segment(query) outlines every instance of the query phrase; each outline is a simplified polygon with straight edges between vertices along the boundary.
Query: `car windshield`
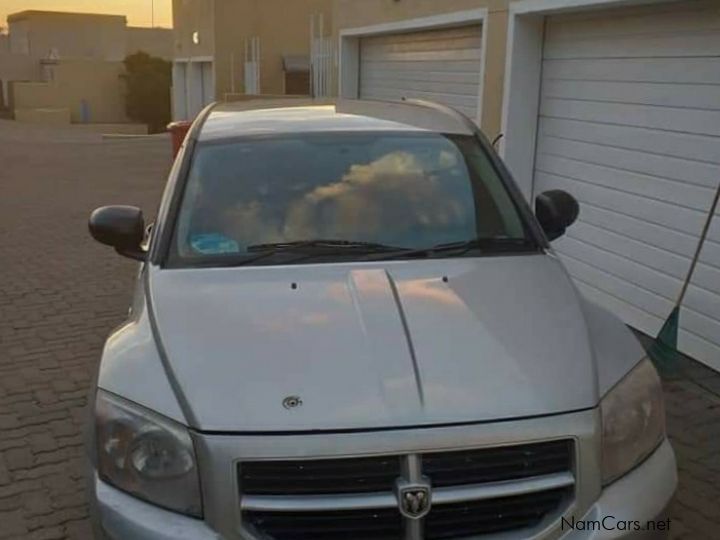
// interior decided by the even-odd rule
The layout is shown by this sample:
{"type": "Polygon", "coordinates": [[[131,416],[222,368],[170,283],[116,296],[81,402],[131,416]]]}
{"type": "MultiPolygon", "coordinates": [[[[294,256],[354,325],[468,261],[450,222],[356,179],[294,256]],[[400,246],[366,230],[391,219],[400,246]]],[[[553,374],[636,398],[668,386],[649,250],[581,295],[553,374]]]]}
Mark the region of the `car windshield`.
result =
{"type": "Polygon", "coordinates": [[[320,259],[361,259],[374,251],[413,250],[480,240],[486,248],[496,245],[535,246],[527,234],[517,209],[480,143],[472,136],[394,133],[324,133],[200,142],[196,150],[178,214],[170,254],[170,263],[178,267],[235,261],[239,264],[286,264],[301,251],[320,259]]]}

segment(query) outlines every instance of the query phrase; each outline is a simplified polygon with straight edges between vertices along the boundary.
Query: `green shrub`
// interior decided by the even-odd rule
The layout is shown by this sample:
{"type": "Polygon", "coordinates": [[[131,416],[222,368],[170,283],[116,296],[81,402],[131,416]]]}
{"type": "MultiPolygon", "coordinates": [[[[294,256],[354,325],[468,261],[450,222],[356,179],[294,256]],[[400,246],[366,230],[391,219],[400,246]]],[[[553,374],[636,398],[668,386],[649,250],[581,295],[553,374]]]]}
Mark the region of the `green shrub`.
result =
{"type": "Polygon", "coordinates": [[[147,124],[151,133],[163,132],[171,117],[171,99],[170,95],[172,80],[172,67],[170,62],[143,52],[138,52],[127,57],[124,61],[126,73],[122,76],[126,83],[126,113],[129,118],[135,121],[147,124]]]}

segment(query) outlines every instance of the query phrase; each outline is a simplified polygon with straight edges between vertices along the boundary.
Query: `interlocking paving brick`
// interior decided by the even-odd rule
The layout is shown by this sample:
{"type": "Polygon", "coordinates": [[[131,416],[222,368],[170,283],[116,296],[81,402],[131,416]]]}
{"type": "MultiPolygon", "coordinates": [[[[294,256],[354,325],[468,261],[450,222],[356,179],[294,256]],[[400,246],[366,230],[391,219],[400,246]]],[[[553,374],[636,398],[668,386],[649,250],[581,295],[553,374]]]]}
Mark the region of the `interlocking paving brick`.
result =
{"type": "Polygon", "coordinates": [[[10,473],[8,469],[4,459],[0,453],[0,486],[5,485],[10,483],[10,473]]]}
{"type": "Polygon", "coordinates": [[[21,535],[27,533],[26,523],[22,511],[18,510],[10,512],[0,512],[0,532],[0,539],[10,538],[14,536],[21,535]]]}
{"type": "MultiPolygon", "coordinates": [[[[153,217],[169,166],[169,142],[165,138],[105,142],[98,136],[42,130],[0,121],[0,257],[0,378],[0,539],[44,540],[91,540],[84,489],[84,462],[82,430],[87,418],[86,399],[105,337],[121,321],[127,311],[136,264],[93,242],[87,233],[86,219],[93,208],[106,204],[133,204],[143,208],[147,217],[153,217]]],[[[697,540],[720,538],[720,376],[695,363],[685,363],[679,373],[665,381],[668,432],[678,454],[679,488],[671,511],[673,539],[697,540]]]]}

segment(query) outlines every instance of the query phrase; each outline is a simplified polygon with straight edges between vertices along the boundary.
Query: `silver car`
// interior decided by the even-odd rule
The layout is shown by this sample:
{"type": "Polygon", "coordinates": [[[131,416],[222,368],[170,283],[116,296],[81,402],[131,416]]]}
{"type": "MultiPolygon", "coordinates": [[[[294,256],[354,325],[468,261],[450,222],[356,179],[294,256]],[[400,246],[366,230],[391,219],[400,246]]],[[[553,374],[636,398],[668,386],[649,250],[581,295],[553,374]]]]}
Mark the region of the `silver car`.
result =
{"type": "Polygon", "coordinates": [[[275,539],[298,540],[521,538],[546,539],[666,538],[669,524],[665,512],[677,484],[675,457],[667,439],[660,379],[640,344],[618,318],[580,296],[550,245],[578,216],[578,202],[562,190],[539,194],[532,213],[497,154],[471,121],[451,110],[426,102],[388,103],[350,100],[327,103],[279,100],[209,106],[195,121],[176,160],[150,235],[138,208],[117,205],[96,210],[89,221],[93,237],[141,263],[129,318],[106,342],[99,370],[89,448],[92,509],[98,538],[141,540],[275,539]]]}

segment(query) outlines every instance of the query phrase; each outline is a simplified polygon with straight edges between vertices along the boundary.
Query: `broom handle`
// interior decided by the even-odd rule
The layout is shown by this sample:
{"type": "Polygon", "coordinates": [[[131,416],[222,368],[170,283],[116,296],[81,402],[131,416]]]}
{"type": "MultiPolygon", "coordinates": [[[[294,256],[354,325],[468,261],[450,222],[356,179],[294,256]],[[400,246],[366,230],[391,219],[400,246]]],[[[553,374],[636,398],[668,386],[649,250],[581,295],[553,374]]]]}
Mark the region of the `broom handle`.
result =
{"type": "Polygon", "coordinates": [[[716,211],[720,197],[720,186],[719,184],[707,218],[701,234],[695,254],[692,260],[691,265],[680,294],[676,303],[676,307],[680,307],[686,294],[700,256],[702,249],[710,228],[711,223],[716,211]]]}

